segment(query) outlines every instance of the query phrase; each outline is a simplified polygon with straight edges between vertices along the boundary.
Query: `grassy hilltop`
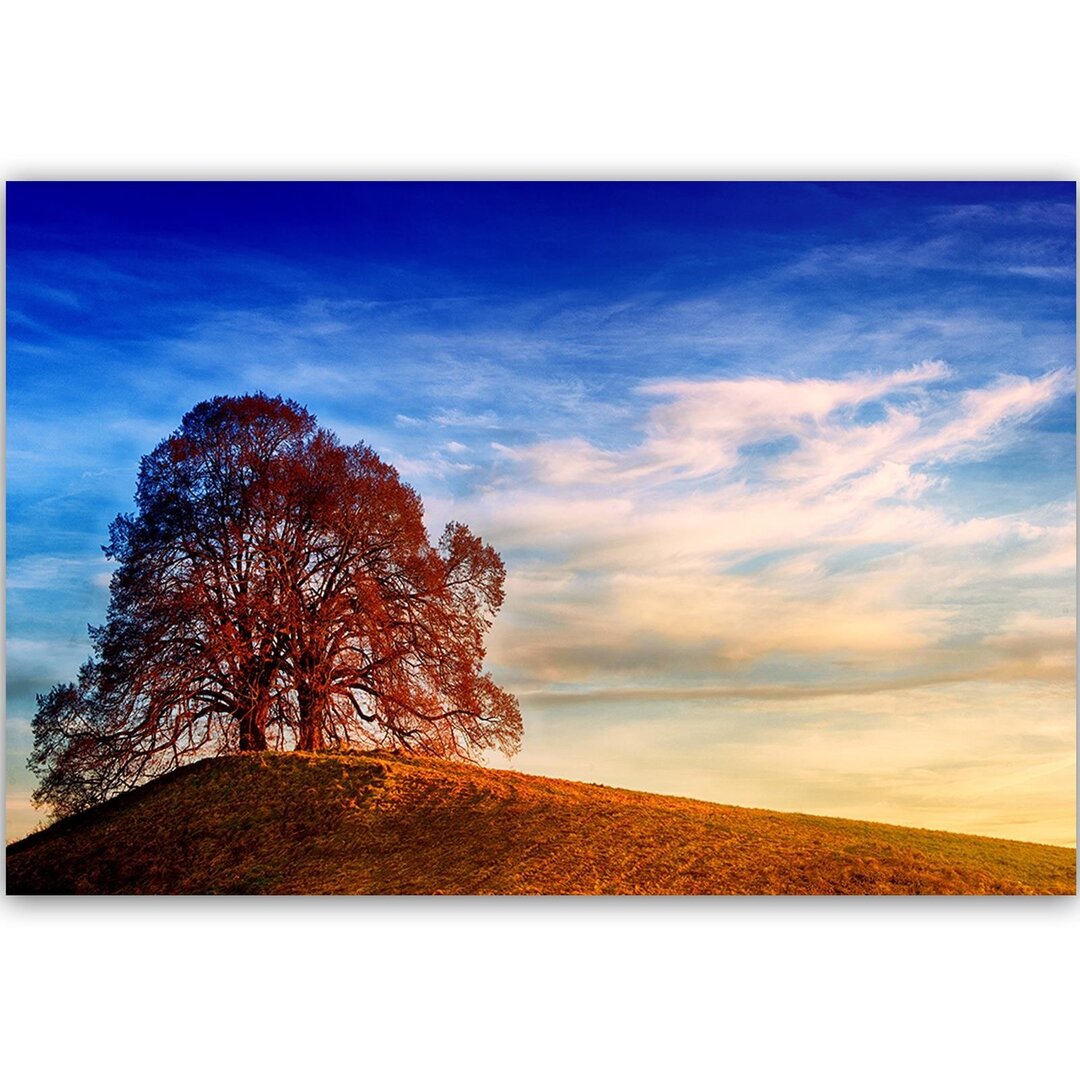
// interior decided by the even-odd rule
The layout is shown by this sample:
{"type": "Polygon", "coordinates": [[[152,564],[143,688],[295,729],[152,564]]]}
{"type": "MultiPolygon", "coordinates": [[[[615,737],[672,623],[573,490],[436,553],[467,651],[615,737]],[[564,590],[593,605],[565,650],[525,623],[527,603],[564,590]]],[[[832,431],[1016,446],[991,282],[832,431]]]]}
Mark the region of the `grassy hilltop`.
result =
{"type": "Polygon", "coordinates": [[[846,820],[747,809],[417,758],[372,754],[264,754],[204,760],[7,847],[8,893],[542,893],[747,894],[770,893],[1075,893],[1075,851],[1065,848],[846,820]]]}

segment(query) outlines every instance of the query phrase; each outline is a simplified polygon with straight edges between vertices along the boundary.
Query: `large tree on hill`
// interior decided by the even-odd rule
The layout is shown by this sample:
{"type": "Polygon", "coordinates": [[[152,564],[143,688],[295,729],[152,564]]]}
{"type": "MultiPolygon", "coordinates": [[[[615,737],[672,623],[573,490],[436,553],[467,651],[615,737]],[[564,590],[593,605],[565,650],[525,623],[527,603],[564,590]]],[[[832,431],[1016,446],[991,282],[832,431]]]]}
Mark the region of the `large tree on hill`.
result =
{"type": "Polygon", "coordinates": [[[61,813],[80,809],[203,755],[268,748],[398,747],[420,753],[468,759],[493,746],[512,754],[520,743],[521,719],[516,700],[483,673],[484,636],[503,600],[505,571],[499,555],[459,523],[450,523],[437,547],[427,537],[420,498],[368,446],[343,446],[298,404],[258,394],[203,402],[185,416],[178,430],[141,461],[134,513],[116,518],[105,553],[117,561],[106,623],[90,631],[95,651],[75,683],[58,686],[39,698],[30,765],[41,781],[35,797],[61,813]]]}

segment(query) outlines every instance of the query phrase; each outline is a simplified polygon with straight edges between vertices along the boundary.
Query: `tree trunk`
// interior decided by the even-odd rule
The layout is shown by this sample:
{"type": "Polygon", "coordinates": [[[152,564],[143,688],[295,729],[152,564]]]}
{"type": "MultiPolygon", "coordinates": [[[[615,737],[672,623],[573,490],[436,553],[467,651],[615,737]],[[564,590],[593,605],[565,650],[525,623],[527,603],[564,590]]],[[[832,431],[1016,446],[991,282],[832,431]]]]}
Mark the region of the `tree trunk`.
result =
{"type": "Polygon", "coordinates": [[[268,712],[268,703],[259,700],[253,703],[239,715],[239,750],[244,751],[262,751],[267,748],[266,735],[266,723],[268,712]]]}
{"type": "Polygon", "coordinates": [[[314,752],[324,748],[323,733],[323,721],[326,704],[325,697],[309,685],[301,684],[297,690],[299,717],[298,750],[314,752]]]}

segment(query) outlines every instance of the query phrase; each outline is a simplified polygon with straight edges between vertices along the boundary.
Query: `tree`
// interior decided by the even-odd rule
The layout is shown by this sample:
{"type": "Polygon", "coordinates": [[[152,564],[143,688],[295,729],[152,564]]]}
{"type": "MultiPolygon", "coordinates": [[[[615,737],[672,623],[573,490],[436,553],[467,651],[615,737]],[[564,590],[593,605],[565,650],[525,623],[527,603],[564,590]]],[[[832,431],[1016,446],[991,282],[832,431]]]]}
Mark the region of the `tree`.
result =
{"type": "Polygon", "coordinates": [[[142,460],[136,490],[136,513],[115,519],[105,553],[116,560],[107,621],[90,632],[95,651],[75,683],[58,686],[38,699],[31,767],[42,781],[35,796],[61,812],[82,808],[199,756],[267,748],[386,747],[456,758],[472,758],[494,746],[511,755],[520,744],[521,720],[517,702],[482,671],[485,635],[502,603],[505,569],[498,554],[458,522],[448,525],[437,547],[428,540],[419,496],[366,445],[344,446],[296,402],[256,395],[214,398],[188,412],[177,431],[142,460]]]}

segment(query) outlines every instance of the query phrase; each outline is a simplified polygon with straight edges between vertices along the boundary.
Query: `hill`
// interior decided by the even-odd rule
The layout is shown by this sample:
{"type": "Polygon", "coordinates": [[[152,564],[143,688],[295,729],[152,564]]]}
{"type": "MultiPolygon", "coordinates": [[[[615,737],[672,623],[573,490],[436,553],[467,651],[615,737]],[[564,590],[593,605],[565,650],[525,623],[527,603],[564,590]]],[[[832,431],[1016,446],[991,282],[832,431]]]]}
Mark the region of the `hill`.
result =
{"type": "Polygon", "coordinates": [[[263,754],[204,760],[12,844],[7,848],[8,893],[339,893],[742,894],[781,893],[1075,893],[1075,850],[1057,847],[846,820],[754,810],[424,759],[378,754],[263,754]]]}

